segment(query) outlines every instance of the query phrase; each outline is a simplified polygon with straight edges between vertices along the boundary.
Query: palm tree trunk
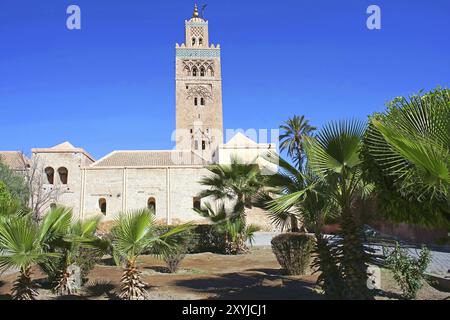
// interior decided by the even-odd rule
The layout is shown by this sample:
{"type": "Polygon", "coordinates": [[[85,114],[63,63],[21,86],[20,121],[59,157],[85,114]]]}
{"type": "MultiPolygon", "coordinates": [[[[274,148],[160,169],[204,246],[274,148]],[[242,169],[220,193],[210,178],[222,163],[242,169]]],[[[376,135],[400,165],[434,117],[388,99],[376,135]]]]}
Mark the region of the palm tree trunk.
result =
{"type": "Polygon", "coordinates": [[[238,194],[236,206],[236,214],[243,223],[245,227],[246,224],[246,217],[244,197],[242,194],[238,194]]]}
{"type": "Polygon", "coordinates": [[[291,232],[298,232],[300,231],[298,225],[298,220],[296,216],[292,214],[290,218],[291,220],[291,232]]]}
{"type": "Polygon", "coordinates": [[[70,275],[67,269],[68,267],[69,266],[65,266],[63,270],[61,271],[59,279],[57,284],[54,289],[54,291],[58,293],[60,295],[71,295],[75,293],[75,290],[71,278],[70,280],[70,275]]]}
{"type": "Polygon", "coordinates": [[[317,271],[321,272],[316,283],[322,288],[327,299],[334,299],[332,300],[342,299],[343,280],[339,271],[338,263],[334,248],[332,247],[320,232],[316,232],[316,255],[317,253],[315,264],[317,271]]]}
{"type": "Polygon", "coordinates": [[[35,289],[31,279],[31,267],[26,268],[21,270],[19,275],[13,286],[12,293],[12,298],[15,300],[35,300],[38,293],[35,289]]]}
{"type": "Polygon", "coordinates": [[[357,300],[362,300],[373,299],[373,296],[367,285],[368,280],[367,267],[368,256],[365,250],[362,239],[361,228],[355,221],[353,216],[348,209],[343,212],[342,221],[342,228],[341,232],[342,238],[342,253],[340,261],[342,272],[344,276],[344,285],[345,283],[344,294],[346,299],[357,300]]]}
{"type": "Polygon", "coordinates": [[[136,259],[127,261],[127,265],[121,279],[122,284],[121,287],[121,292],[119,297],[124,300],[141,300],[146,299],[148,295],[146,289],[147,284],[141,280],[141,274],[136,265],[136,259]]]}

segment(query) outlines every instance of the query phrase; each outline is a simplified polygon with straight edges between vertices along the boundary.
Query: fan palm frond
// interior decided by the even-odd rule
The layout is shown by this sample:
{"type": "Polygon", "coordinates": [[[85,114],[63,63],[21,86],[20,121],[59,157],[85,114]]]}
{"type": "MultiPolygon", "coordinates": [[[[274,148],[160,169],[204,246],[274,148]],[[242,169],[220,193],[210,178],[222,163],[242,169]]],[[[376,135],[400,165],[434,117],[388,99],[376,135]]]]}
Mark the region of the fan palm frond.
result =
{"type": "Polygon", "coordinates": [[[340,173],[346,168],[353,168],[359,165],[361,161],[359,156],[362,140],[366,127],[365,123],[357,120],[348,121],[333,122],[325,126],[315,138],[305,138],[305,145],[308,158],[308,164],[312,170],[320,174],[325,174],[329,172],[340,173]]]}
{"type": "Polygon", "coordinates": [[[409,201],[422,208],[422,213],[411,209],[401,215],[406,219],[418,222],[421,214],[424,219],[423,223],[436,225],[438,223],[450,224],[449,198],[450,192],[450,89],[438,89],[423,95],[415,95],[409,98],[398,98],[389,104],[387,112],[382,114],[377,114],[371,117],[370,125],[366,138],[368,150],[382,176],[386,177],[384,188],[389,188],[389,193],[394,197],[398,195],[407,201],[409,201]]]}
{"type": "Polygon", "coordinates": [[[193,225],[189,224],[178,225],[162,235],[157,233],[154,215],[147,209],[143,209],[124,213],[120,213],[116,220],[116,224],[111,231],[113,238],[112,242],[113,252],[113,256],[116,261],[121,259],[125,260],[126,266],[122,278],[122,283],[120,297],[127,300],[134,299],[143,299],[147,296],[146,285],[141,279],[141,274],[137,266],[137,258],[146,250],[152,247],[159,247],[163,252],[171,250],[177,243],[176,235],[189,229],[193,225]]]}

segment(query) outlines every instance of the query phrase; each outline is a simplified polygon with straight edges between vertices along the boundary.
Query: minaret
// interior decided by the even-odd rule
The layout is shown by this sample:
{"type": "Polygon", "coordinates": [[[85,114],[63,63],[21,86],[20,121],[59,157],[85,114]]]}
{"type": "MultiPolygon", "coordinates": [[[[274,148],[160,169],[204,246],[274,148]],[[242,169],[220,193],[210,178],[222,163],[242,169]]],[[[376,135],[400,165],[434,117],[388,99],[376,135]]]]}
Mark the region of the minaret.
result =
{"type": "Polygon", "coordinates": [[[209,161],[215,158],[218,145],[223,143],[222,98],[221,64],[220,59],[220,45],[209,44],[208,21],[199,16],[197,5],[195,4],[194,11],[191,19],[185,21],[185,42],[180,45],[176,44],[176,148],[180,150],[191,150],[209,161]]]}

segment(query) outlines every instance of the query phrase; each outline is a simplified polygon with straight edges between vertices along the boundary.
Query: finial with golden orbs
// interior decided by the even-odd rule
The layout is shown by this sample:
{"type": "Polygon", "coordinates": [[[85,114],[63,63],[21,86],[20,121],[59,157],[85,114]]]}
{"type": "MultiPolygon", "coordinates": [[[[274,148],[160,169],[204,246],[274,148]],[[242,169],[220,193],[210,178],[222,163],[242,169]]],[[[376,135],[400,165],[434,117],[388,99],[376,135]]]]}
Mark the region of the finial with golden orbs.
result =
{"type": "Polygon", "coordinates": [[[193,17],[195,18],[199,17],[198,8],[197,3],[195,3],[194,8],[193,17]]]}

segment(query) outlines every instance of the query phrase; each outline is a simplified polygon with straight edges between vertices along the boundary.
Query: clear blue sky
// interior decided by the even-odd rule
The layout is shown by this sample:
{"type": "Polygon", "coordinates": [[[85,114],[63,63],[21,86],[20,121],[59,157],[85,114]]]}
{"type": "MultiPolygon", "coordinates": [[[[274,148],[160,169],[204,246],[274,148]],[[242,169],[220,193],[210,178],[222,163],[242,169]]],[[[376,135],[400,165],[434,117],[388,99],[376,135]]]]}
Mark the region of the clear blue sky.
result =
{"type": "MultiPolygon", "coordinates": [[[[184,20],[192,15],[193,1],[103,0],[0,0],[0,150],[28,150],[33,147],[47,147],[68,140],[99,158],[115,149],[172,149],[170,137],[175,124],[174,67],[175,43],[184,41],[184,20]],[[78,4],[82,11],[82,31],[70,31],[65,28],[66,9],[69,4],[78,4]]],[[[304,114],[318,127],[330,120],[356,117],[363,119],[372,112],[382,110],[385,102],[395,96],[412,94],[419,90],[450,85],[450,0],[288,0],[272,1],[250,0],[240,1],[204,0],[208,5],[205,16],[209,21],[211,42],[222,44],[224,122],[225,128],[276,128],[281,122],[294,114],[304,114]],[[366,27],[366,8],[371,4],[378,4],[382,10],[382,30],[370,32],[366,27]]]]}

